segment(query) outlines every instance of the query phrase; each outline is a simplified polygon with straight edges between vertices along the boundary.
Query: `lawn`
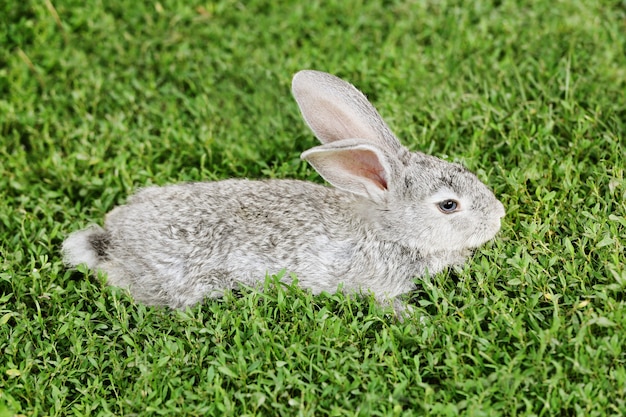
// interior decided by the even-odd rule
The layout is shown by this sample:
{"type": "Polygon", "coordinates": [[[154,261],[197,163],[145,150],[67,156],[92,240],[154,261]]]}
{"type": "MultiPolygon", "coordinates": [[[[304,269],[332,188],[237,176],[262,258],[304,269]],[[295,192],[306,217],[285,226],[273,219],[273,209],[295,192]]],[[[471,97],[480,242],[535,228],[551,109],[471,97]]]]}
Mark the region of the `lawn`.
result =
{"type": "Polygon", "coordinates": [[[0,416],[210,415],[393,416],[427,415],[618,416],[626,411],[626,2],[616,0],[452,1],[181,1],[25,0],[0,3],[0,416]],[[420,279],[411,299],[415,313],[401,323],[369,298],[352,299],[336,293],[313,296],[295,286],[276,285],[277,277],[268,279],[265,293],[244,290],[182,312],[143,306],[84,270],[68,271],[61,262],[60,245],[68,233],[103,220],[103,215],[145,185],[232,178],[298,178],[322,183],[322,179],[298,156],[317,142],[302,120],[289,90],[292,74],[303,68],[321,69],[347,79],[365,92],[407,147],[466,165],[494,190],[507,209],[501,233],[462,268],[420,279]]]}

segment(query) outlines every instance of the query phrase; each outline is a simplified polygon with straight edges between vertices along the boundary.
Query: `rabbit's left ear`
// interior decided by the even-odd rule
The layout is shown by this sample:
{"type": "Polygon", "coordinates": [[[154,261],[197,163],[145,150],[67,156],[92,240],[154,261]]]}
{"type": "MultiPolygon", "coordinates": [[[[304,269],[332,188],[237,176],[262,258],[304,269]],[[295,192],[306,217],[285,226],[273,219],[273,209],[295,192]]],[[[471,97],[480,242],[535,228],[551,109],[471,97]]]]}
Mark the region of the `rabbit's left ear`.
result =
{"type": "Polygon", "coordinates": [[[388,151],[390,155],[395,155],[402,151],[402,146],[374,107],[361,92],[349,83],[327,73],[311,70],[304,70],[297,73],[292,79],[292,92],[299,106],[305,120],[322,144],[328,144],[336,141],[359,137],[363,142],[388,151]]]}
{"type": "Polygon", "coordinates": [[[391,169],[388,159],[380,149],[360,139],[348,139],[330,143],[312,148],[302,153],[301,157],[309,162],[324,179],[337,188],[376,201],[382,201],[388,188],[389,180],[391,176],[391,169]]]}

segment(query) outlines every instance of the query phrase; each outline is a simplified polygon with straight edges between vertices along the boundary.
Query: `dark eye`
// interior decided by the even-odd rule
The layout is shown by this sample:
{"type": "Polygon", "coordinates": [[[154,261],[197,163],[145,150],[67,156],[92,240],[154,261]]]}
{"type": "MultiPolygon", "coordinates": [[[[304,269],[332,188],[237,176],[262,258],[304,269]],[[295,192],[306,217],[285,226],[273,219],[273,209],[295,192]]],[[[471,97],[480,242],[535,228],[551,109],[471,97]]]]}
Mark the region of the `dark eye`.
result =
{"type": "Polygon", "coordinates": [[[439,210],[445,214],[449,214],[452,213],[456,211],[458,207],[458,202],[454,200],[450,199],[442,201],[438,204],[439,210]]]}

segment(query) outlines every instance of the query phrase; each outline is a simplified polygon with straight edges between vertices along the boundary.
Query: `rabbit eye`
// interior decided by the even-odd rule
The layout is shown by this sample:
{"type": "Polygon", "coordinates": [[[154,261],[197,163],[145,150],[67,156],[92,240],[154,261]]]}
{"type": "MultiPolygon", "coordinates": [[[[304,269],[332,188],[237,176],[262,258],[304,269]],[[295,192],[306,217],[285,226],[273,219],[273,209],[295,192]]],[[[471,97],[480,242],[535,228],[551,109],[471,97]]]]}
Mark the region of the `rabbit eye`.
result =
{"type": "Polygon", "coordinates": [[[457,201],[451,199],[447,199],[439,203],[438,206],[440,211],[445,214],[449,214],[454,212],[457,210],[459,205],[457,201]]]}

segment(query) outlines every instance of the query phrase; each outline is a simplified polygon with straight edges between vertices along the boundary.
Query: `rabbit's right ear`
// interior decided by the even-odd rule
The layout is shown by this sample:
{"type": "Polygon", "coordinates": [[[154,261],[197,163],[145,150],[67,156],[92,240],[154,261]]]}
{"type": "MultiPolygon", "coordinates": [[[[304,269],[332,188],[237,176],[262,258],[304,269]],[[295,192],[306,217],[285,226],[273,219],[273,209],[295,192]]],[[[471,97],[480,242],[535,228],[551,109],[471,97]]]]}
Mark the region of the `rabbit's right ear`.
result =
{"type": "Polygon", "coordinates": [[[360,139],[348,139],[314,147],[302,153],[301,157],[309,162],[324,179],[337,188],[346,191],[359,195],[378,202],[383,201],[392,174],[389,162],[384,152],[360,139]]]}
{"type": "Polygon", "coordinates": [[[403,147],[393,134],[377,111],[362,93],[352,85],[330,74],[312,70],[304,70],[295,74],[292,81],[292,92],[299,106],[304,119],[317,137],[324,144],[351,138],[360,138],[377,147],[388,151],[391,155],[395,155],[403,147]]]}

